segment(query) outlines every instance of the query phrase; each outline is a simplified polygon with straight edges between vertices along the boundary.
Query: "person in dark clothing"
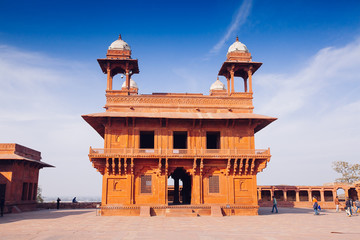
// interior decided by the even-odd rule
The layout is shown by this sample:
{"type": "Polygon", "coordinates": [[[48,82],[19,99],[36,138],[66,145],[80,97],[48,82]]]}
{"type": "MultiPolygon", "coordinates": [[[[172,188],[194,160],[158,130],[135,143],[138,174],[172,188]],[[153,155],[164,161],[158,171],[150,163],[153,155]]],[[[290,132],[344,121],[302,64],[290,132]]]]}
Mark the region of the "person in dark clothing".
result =
{"type": "Polygon", "coordinates": [[[58,196],[57,201],[57,209],[61,208],[60,207],[60,202],[61,200],[58,196]]]}
{"type": "Polygon", "coordinates": [[[277,202],[276,198],[273,196],[273,205],[271,213],[272,212],[273,214],[275,208],[276,212],[277,213],[278,213],[277,202]]]}
{"type": "Polygon", "coordinates": [[[78,200],[77,202],[76,197],[74,197],[72,201],[72,203],[78,203],[78,200]]]}
{"type": "Polygon", "coordinates": [[[0,201],[0,216],[3,217],[5,203],[5,199],[3,198],[1,198],[0,201]]]}
{"type": "Polygon", "coordinates": [[[351,202],[349,198],[347,198],[347,200],[345,204],[346,208],[347,215],[350,217],[352,216],[352,209],[351,202]]]}

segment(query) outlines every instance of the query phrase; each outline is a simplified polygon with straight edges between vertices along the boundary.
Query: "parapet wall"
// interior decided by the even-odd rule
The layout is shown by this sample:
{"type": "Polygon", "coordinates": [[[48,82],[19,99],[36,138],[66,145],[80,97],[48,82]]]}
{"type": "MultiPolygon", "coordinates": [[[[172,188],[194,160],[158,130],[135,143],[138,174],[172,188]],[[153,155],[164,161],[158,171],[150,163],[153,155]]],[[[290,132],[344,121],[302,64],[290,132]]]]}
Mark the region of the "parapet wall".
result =
{"type": "MultiPolygon", "coordinates": [[[[101,206],[101,202],[81,202],[77,203],[67,202],[60,202],[60,209],[87,209],[96,208],[97,205],[101,206]]],[[[57,203],[55,202],[46,202],[42,203],[38,203],[37,206],[38,209],[56,209],[57,207],[57,203]]]]}

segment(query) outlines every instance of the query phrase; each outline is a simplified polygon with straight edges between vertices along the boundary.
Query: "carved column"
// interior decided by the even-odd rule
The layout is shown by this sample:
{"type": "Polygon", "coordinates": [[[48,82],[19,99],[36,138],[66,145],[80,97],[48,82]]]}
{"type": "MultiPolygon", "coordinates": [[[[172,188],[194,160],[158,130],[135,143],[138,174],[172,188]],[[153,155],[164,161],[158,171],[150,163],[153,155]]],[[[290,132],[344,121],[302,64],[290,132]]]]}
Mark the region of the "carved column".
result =
{"type": "Polygon", "coordinates": [[[244,92],[247,92],[247,80],[248,79],[244,78],[244,92]]]}
{"type": "Polygon", "coordinates": [[[261,196],[261,188],[259,188],[258,191],[258,200],[260,201],[262,199],[261,196]]]}
{"type": "Polygon", "coordinates": [[[229,96],[230,94],[230,81],[229,77],[226,77],[227,81],[227,90],[229,96]]]}
{"type": "Polygon", "coordinates": [[[347,199],[349,196],[349,188],[344,188],[345,196],[347,199]]]}
{"type": "Polygon", "coordinates": [[[311,189],[306,191],[308,191],[308,201],[311,202],[312,202],[312,193],[311,189]]]}
{"type": "Polygon", "coordinates": [[[234,93],[234,73],[233,66],[231,70],[230,69],[231,83],[231,93],[234,93]]]}
{"type": "Polygon", "coordinates": [[[252,73],[253,67],[251,66],[248,71],[249,86],[249,92],[252,93],[253,92],[252,89],[252,73]]]}
{"type": "Polygon", "coordinates": [[[107,91],[112,90],[112,79],[110,65],[108,62],[107,67],[107,89],[106,89],[107,91]]]}
{"type": "Polygon", "coordinates": [[[296,202],[300,202],[299,190],[296,190],[296,202]]]}
{"type": "Polygon", "coordinates": [[[324,189],[321,189],[320,192],[320,199],[321,197],[320,201],[325,202],[324,189]]]}

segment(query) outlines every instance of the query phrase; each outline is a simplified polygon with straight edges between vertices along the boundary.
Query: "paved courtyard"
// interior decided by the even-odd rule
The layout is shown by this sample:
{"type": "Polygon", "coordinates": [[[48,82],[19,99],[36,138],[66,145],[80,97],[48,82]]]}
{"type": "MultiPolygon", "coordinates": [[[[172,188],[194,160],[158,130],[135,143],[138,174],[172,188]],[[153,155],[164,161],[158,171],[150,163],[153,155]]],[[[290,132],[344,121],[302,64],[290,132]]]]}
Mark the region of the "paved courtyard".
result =
{"type": "Polygon", "coordinates": [[[116,239],[183,239],[187,240],[194,239],[292,239],[355,239],[360,240],[360,216],[346,217],[344,212],[336,213],[332,210],[322,211],[320,216],[314,216],[311,209],[281,208],[279,214],[270,214],[270,208],[261,208],[259,216],[208,217],[153,217],[149,218],[112,216],[104,217],[96,216],[95,210],[45,210],[15,214],[6,214],[0,221],[0,240],[17,239],[116,239]]]}

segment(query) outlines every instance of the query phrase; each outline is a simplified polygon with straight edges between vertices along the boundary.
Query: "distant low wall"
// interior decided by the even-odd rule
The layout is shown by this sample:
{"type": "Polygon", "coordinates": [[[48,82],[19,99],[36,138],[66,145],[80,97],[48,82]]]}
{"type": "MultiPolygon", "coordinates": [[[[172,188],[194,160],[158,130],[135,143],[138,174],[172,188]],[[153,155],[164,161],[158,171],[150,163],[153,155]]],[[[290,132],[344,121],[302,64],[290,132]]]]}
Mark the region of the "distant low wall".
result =
{"type": "MultiPolygon", "coordinates": [[[[87,209],[96,208],[96,205],[101,205],[101,202],[81,202],[77,203],[67,202],[60,202],[60,209],[87,209]]],[[[46,202],[42,203],[38,203],[37,206],[38,209],[56,209],[57,207],[57,203],[55,202],[46,202]]]]}

